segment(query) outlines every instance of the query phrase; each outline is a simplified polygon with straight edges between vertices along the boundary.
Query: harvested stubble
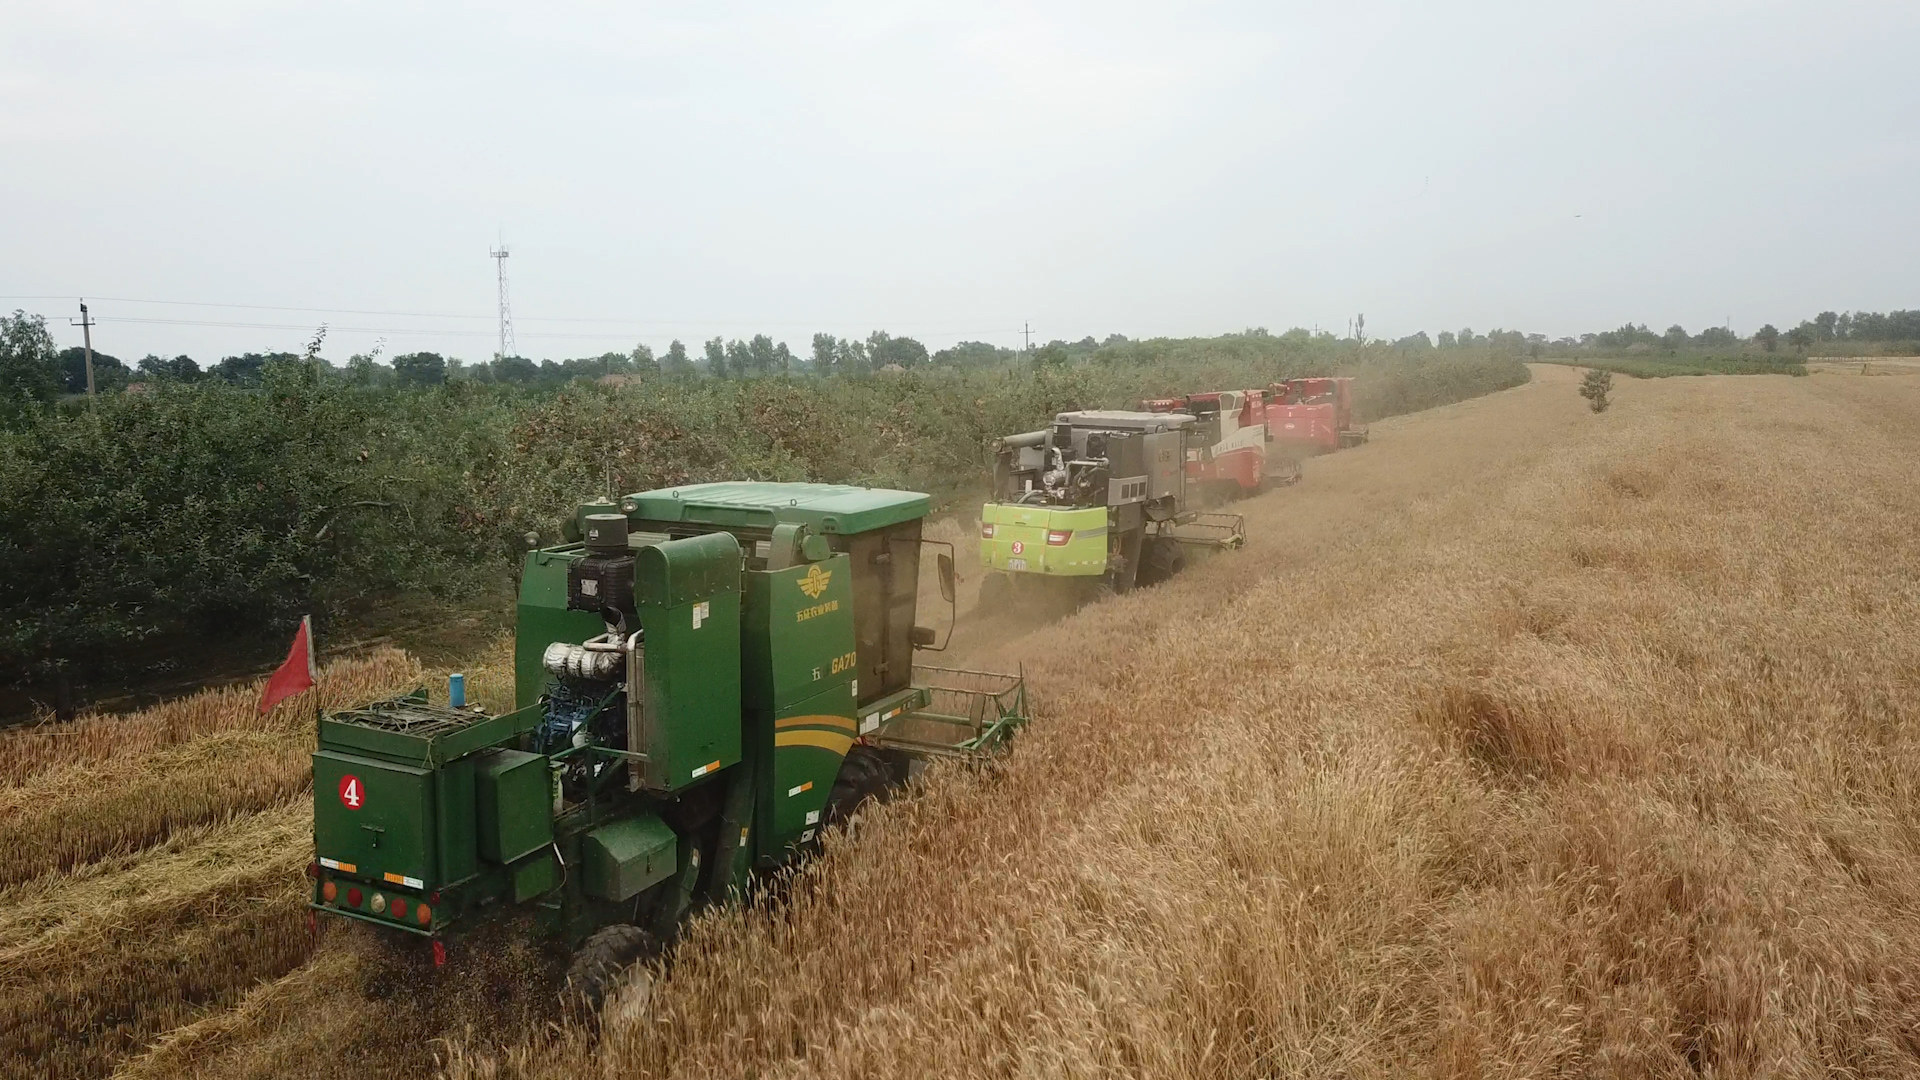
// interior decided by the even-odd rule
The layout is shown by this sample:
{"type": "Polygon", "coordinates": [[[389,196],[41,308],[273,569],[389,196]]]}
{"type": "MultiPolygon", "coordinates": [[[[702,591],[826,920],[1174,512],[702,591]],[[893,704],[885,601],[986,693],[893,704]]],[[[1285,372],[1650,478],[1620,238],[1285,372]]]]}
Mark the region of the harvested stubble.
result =
{"type": "Polygon", "coordinates": [[[88,716],[72,723],[0,735],[8,782],[0,795],[0,1074],[97,1077],[157,1035],[236,1000],[255,982],[282,976],[308,958],[301,869],[311,857],[310,811],[306,798],[313,709],[390,694],[418,683],[419,665],[396,650],[325,666],[318,699],[300,699],[263,717],[256,713],[259,685],[210,691],[122,717],[88,716]]]}
{"type": "Polygon", "coordinates": [[[1624,385],[1607,415],[1585,413],[1568,375],[1547,368],[1529,388],[1380,425],[1369,447],[1313,462],[1306,487],[1248,503],[1249,550],[1023,639],[1024,658],[1042,718],[991,773],[933,772],[922,795],[868,814],[803,875],[784,910],[721,913],[691,927],[645,1018],[612,1021],[599,1044],[568,1032],[503,1055],[457,1053],[455,1076],[1572,1075],[1912,1075],[1920,1068],[1919,745],[1920,669],[1920,392],[1888,380],[1712,379],[1624,385]]]}
{"type": "Polygon", "coordinates": [[[310,811],[303,802],[230,823],[190,828],[143,856],[90,865],[74,875],[50,875],[6,891],[0,910],[0,1062],[19,1063],[23,1076],[98,1076],[154,1036],[235,1000],[256,981],[279,977],[308,958],[301,870],[311,856],[310,811]]]}
{"type": "Polygon", "coordinates": [[[0,888],[157,843],[180,829],[248,814],[286,801],[309,786],[314,708],[339,706],[409,689],[422,679],[418,664],[399,650],[383,650],[368,657],[329,663],[321,675],[319,694],[300,697],[258,716],[259,684],[208,691],[123,717],[88,716],[67,724],[0,735],[0,759],[7,762],[8,783],[0,787],[0,888]]]}

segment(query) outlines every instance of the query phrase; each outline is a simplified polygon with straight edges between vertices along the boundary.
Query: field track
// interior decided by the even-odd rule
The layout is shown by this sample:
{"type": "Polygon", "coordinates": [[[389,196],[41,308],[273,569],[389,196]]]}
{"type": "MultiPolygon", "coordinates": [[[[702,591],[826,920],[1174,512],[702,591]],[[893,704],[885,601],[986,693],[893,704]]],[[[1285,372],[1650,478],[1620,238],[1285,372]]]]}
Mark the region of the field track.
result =
{"type": "MultiPolygon", "coordinates": [[[[1848,376],[1617,380],[1612,412],[1587,414],[1572,369],[1538,367],[1529,387],[1376,424],[1369,446],[1309,462],[1306,483],[1244,503],[1250,544],[1179,578],[1037,629],[977,623],[973,663],[1026,667],[1041,718],[991,774],[936,773],[922,794],[868,815],[801,879],[784,913],[732,912],[699,922],[648,1007],[611,1019],[600,1042],[536,1023],[489,1032],[475,1010],[366,996],[353,943],[331,937],[310,957],[290,876],[307,858],[301,800],[269,787],[176,823],[29,769],[4,774],[0,831],[39,861],[0,888],[0,1032],[0,1070],[36,1075],[240,1076],[413,1074],[440,1053],[460,1076],[1397,1075],[1912,1075],[1920,1064],[1920,732],[1920,380],[1848,376]],[[43,853],[18,819],[57,820],[64,798],[111,816],[43,853]],[[116,1034],[94,1047],[68,1017],[82,1014],[116,1034]]],[[[217,776],[190,753],[172,766],[217,776]]]]}

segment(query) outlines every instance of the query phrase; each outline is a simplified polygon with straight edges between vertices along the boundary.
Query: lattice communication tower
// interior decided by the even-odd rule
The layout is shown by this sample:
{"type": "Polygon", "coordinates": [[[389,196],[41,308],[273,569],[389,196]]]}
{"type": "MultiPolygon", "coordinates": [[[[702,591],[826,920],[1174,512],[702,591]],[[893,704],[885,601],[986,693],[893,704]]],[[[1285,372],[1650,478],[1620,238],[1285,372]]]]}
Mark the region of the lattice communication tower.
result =
{"type": "Polygon", "coordinates": [[[505,272],[505,263],[510,251],[502,244],[490,250],[490,255],[497,263],[499,339],[496,360],[515,355],[507,276],[505,272]]]}

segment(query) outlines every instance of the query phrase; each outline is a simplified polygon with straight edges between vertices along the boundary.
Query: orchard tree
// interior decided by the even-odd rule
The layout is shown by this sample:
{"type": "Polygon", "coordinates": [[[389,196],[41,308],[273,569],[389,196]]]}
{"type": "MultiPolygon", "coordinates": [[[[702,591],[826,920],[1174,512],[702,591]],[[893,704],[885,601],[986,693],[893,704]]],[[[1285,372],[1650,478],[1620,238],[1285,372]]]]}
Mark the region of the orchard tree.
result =
{"type": "Polygon", "coordinates": [[[677,339],[673,339],[661,363],[664,374],[681,376],[695,373],[696,369],[689,355],[685,344],[677,339]]]}
{"type": "Polygon", "coordinates": [[[814,374],[820,376],[827,376],[834,373],[838,350],[838,342],[835,335],[818,332],[812,335],[811,348],[811,367],[814,374]]]}
{"type": "Polygon", "coordinates": [[[34,410],[57,399],[61,390],[55,345],[42,317],[17,310],[11,315],[0,319],[0,418],[34,410]]]}
{"type": "MultiPolygon", "coordinates": [[[[69,394],[83,394],[88,390],[86,350],[81,347],[70,347],[57,354],[63,387],[69,394]]],[[[132,373],[125,363],[117,358],[101,352],[94,352],[92,357],[95,387],[99,392],[123,388],[130,382],[132,373]]]]}
{"type": "MultiPolygon", "coordinates": [[[[928,362],[929,354],[924,345],[911,337],[893,337],[884,331],[876,330],[869,337],[867,343],[867,354],[874,367],[879,368],[893,363],[905,368],[912,368],[928,362]]],[[[1086,344],[1095,345],[1090,337],[1086,344]]]]}
{"type": "Polygon", "coordinates": [[[139,361],[138,374],[143,380],[191,382],[200,378],[202,374],[200,367],[191,357],[182,354],[170,359],[150,354],[139,361]]]}
{"type": "Polygon", "coordinates": [[[447,365],[445,359],[438,354],[429,351],[396,356],[392,362],[396,384],[405,387],[423,387],[443,384],[447,378],[447,365]]]}

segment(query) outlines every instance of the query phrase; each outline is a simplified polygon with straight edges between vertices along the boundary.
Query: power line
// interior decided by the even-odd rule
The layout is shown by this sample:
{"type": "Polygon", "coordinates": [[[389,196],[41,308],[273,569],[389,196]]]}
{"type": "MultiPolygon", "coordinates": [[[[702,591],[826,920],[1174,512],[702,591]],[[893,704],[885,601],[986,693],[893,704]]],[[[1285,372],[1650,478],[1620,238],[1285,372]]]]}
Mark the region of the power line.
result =
{"type": "MultiPolygon", "coordinates": [[[[94,316],[94,324],[110,323],[205,328],[307,331],[313,328],[311,323],[284,323],[175,319],[128,316],[94,316]]],[[[362,333],[400,336],[482,338],[496,337],[496,331],[491,329],[415,328],[378,326],[330,325],[330,333],[362,333]]],[[[543,340],[604,340],[622,335],[612,331],[596,333],[553,331],[518,332],[514,335],[543,340]]],[[[977,329],[935,330],[915,329],[916,333],[932,337],[1018,333],[1017,329],[977,329]]],[[[781,325],[748,323],[735,325],[766,327],[781,325]]],[[[686,323],[695,326],[713,326],[729,324],[686,323]]],[[[818,322],[788,325],[819,326],[818,322]]]]}
{"type": "MultiPolygon", "coordinates": [[[[813,327],[858,324],[883,325],[886,319],[741,320],[701,319],[638,319],[615,317],[575,317],[520,317],[517,322],[659,327],[739,327],[748,328],[813,327]]],[[[142,298],[96,296],[94,301],[241,310],[277,311],[332,315],[368,315],[398,318],[423,318],[495,322],[498,314],[466,314],[169,300],[142,298]]],[[[95,322],[107,321],[198,326],[277,329],[312,329],[310,324],[276,324],[205,320],[171,320],[120,316],[96,317],[95,322]]],[[[366,329],[370,332],[495,335],[496,331],[429,330],[335,327],[336,332],[366,329]]],[[[1019,333],[1021,328],[997,327],[954,330],[932,330],[909,328],[928,335],[1019,333]]],[[[71,300],[71,294],[0,295],[0,300],[71,300]]],[[[567,336],[589,337],[609,335],[561,335],[549,333],[528,335],[542,337],[567,336]]]]}

